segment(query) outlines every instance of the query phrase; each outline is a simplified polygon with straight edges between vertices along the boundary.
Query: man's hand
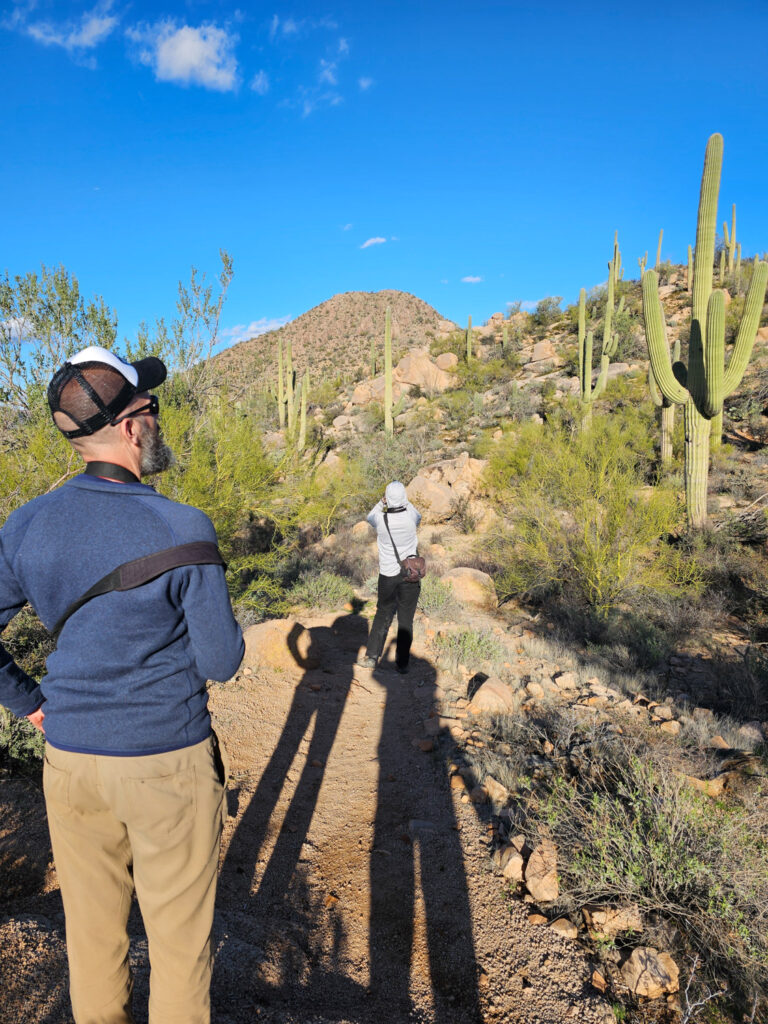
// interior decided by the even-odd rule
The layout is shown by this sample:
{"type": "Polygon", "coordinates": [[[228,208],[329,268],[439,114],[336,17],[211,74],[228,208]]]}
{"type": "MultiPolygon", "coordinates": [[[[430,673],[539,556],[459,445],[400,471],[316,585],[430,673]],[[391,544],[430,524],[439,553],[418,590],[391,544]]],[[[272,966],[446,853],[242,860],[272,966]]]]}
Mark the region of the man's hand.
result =
{"type": "Polygon", "coordinates": [[[45,732],[43,724],[44,718],[45,716],[42,707],[34,712],[26,716],[26,717],[35,727],[37,729],[43,733],[45,732]]]}

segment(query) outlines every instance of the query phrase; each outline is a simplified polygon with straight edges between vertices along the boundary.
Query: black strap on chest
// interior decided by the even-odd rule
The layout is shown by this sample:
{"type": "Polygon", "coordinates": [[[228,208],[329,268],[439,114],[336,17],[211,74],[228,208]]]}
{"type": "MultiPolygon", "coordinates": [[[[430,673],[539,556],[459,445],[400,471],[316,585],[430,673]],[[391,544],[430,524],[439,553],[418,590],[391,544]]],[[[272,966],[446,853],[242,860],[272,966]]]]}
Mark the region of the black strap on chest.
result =
{"type": "Polygon", "coordinates": [[[64,625],[71,615],[94,597],[113,591],[125,591],[139,587],[178,567],[195,564],[211,564],[220,565],[226,569],[226,565],[216,544],[209,542],[198,541],[171,547],[137,559],[123,563],[104,576],[68,607],[56,623],[52,631],[54,638],[58,637],[64,625]]]}

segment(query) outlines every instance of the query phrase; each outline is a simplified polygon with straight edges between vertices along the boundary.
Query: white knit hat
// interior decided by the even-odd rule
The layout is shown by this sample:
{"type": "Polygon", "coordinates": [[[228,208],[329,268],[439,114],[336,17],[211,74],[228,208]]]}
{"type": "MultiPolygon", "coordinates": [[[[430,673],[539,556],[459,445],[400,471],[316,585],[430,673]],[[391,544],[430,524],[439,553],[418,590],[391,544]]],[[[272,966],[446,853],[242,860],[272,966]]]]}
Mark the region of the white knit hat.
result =
{"type": "Polygon", "coordinates": [[[388,507],[395,508],[406,505],[407,501],[407,496],[405,487],[400,481],[392,481],[387,486],[385,492],[386,503],[388,507]]]}

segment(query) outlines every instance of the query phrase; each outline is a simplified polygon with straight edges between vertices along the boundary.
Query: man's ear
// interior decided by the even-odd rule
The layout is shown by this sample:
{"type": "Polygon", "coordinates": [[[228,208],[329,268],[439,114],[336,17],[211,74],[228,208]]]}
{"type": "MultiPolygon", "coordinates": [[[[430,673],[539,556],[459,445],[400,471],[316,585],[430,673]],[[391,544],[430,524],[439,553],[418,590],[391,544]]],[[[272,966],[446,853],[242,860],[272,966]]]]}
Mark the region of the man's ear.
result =
{"type": "Polygon", "coordinates": [[[130,446],[137,447],[141,447],[141,426],[138,417],[128,417],[118,424],[121,434],[122,439],[130,446]]]}

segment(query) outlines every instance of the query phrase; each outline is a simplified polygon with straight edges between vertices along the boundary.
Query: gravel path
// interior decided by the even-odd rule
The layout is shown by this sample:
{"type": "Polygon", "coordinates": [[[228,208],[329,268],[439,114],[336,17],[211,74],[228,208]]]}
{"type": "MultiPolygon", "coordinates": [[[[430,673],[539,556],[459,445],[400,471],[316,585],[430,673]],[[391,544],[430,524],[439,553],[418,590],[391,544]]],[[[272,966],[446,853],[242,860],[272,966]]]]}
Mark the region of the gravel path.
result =
{"type": "MultiPolygon", "coordinates": [[[[437,671],[416,644],[410,674],[405,678],[384,667],[371,672],[353,665],[368,630],[365,618],[348,614],[303,622],[312,633],[312,651],[320,667],[290,676],[262,675],[256,667],[244,666],[237,681],[212,688],[211,708],[231,761],[230,816],[225,835],[215,928],[216,960],[212,992],[214,1024],[331,1024],[467,1024],[499,1022],[604,1024],[608,1007],[589,985],[592,970],[586,950],[546,928],[529,925],[525,903],[508,895],[490,867],[487,827],[471,804],[463,804],[448,784],[449,736],[437,738],[432,751],[423,751],[413,742],[424,737],[423,722],[436,706],[437,671]]],[[[69,1024],[62,913],[48,851],[40,792],[28,783],[0,784],[0,873],[0,995],[3,1024],[69,1024]]],[[[137,1024],[146,1023],[147,957],[140,916],[132,915],[137,1024]]]]}

